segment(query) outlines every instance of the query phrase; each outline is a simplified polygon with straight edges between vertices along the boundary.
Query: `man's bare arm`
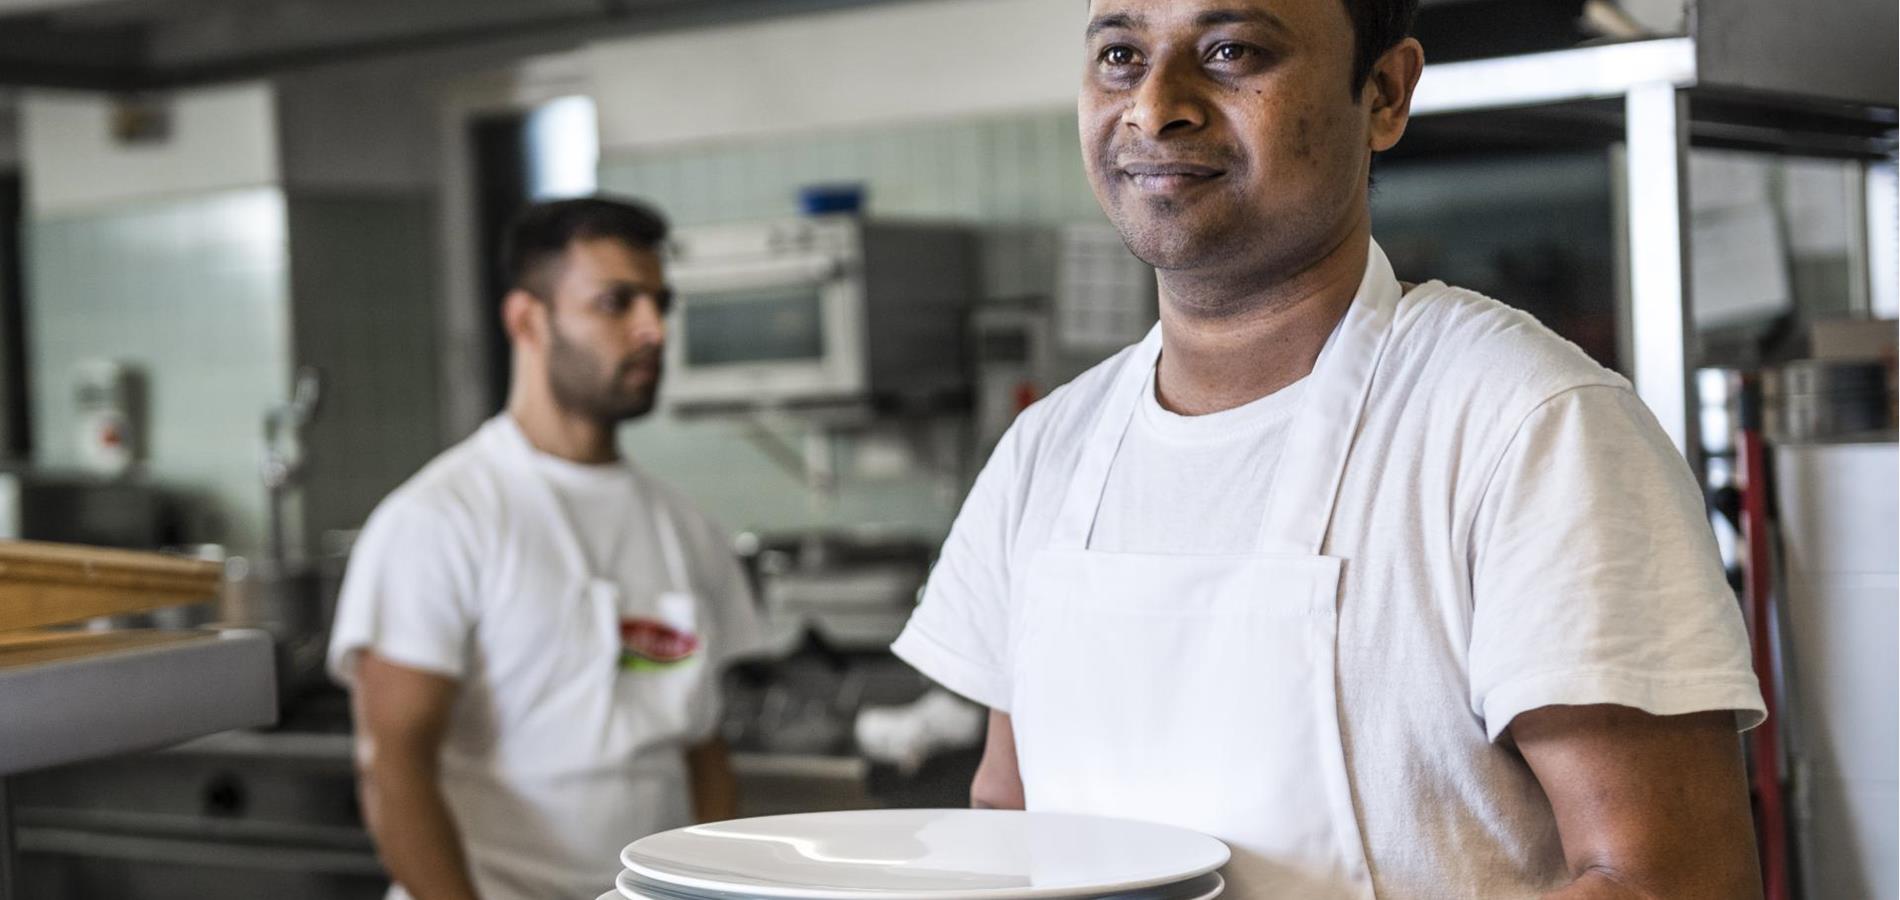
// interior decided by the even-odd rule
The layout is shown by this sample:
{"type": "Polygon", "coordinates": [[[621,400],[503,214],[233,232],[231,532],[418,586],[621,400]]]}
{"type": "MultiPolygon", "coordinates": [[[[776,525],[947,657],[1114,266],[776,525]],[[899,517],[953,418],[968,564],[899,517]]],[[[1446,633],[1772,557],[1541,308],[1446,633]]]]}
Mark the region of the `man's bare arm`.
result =
{"type": "Polygon", "coordinates": [[[696,821],[703,823],[732,819],[738,816],[738,794],[736,777],[732,769],[727,745],[720,737],[714,737],[703,743],[688,748],[686,754],[696,821]]]}
{"type": "Polygon", "coordinates": [[[1025,809],[1024,791],[1021,783],[1010,715],[991,709],[983,755],[971,785],[971,805],[975,808],[1014,809],[1025,809]]]}
{"type": "Polygon", "coordinates": [[[394,879],[416,900],[475,900],[476,896],[459,835],[440,790],[438,779],[440,753],[452,705],[459,687],[457,680],[392,663],[365,650],[358,659],[352,702],[358,737],[357,760],[362,807],[382,861],[394,879]]]}
{"type": "Polygon", "coordinates": [[[1743,766],[1732,713],[1718,712],[1662,717],[1618,705],[1546,707],[1519,715],[1508,731],[1550,799],[1573,882],[1545,900],[1743,900],[1761,897],[1761,885],[1743,766]]]}

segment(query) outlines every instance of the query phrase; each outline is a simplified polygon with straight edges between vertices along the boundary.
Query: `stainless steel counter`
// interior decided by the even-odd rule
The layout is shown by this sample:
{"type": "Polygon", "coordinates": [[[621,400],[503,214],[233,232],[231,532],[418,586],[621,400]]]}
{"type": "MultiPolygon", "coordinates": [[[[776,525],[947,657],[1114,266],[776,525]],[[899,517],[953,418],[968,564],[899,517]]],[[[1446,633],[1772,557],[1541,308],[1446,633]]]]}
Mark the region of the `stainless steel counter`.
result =
{"type": "Polygon", "coordinates": [[[0,647],[0,764],[0,776],[169,745],[215,732],[272,724],[277,714],[272,643],[265,633],[248,630],[55,633],[10,637],[0,647]]]}
{"type": "Polygon", "coordinates": [[[215,732],[272,724],[277,716],[273,645],[266,633],[248,630],[188,630],[180,631],[33,632],[0,636],[0,753],[0,900],[14,898],[16,870],[11,798],[6,777],[30,771],[161,747],[215,732]]]}

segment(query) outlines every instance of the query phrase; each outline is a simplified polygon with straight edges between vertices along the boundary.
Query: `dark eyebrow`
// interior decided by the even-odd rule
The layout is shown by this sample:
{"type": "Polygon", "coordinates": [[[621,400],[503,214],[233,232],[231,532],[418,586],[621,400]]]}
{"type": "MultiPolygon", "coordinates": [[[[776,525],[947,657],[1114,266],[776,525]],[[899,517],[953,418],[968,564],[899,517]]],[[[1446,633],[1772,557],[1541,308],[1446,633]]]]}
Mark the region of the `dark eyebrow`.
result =
{"type": "Polygon", "coordinates": [[[1284,21],[1270,11],[1257,9],[1222,9],[1208,11],[1197,16],[1196,24],[1204,28],[1218,25],[1237,24],[1257,24],[1281,31],[1288,30],[1284,21]]]}
{"type": "Polygon", "coordinates": [[[615,294],[625,294],[660,293],[668,291],[669,287],[663,283],[651,283],[615,278],[607,278],[600,283],[600,289],[615,294]]]}
{"type": "MultiPolygon", "coordinates": [[[[1286,23],[1271,11],[1256,9],[1217,9],[1202,13],[1196,17],[1196,25],[1201,28],[1232,24],[1256,24],[1284,32],[1288,30],[1286,23]]],[[[1119,13],[1115,13],[1096,18],[1087,27],[1085,37],[1091,39],[1103,31],[1114,29],[1135,30],[1145,27],[1146,23],[1142,17],[1119,13]]]]}
{"type": "Polygon", "coordinates": [[[1103,31],[1113,29],[1136,29],[1145,24],[1142,18],[1118,13],[1095,18],[1087,27],[1085,37],[1091,39],[1103,31]]]}

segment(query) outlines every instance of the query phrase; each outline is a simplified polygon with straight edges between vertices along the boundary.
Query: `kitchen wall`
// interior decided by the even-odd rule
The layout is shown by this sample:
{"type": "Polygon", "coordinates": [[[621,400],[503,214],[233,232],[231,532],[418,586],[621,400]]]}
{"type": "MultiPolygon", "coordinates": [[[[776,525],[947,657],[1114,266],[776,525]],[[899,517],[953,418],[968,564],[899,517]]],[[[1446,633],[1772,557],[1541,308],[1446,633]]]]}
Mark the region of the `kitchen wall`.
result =
{"type": "Polygon", "coordinates": [[[304,74],[280,86],[255,84],[185,92],[170,98],[170,126],[149,142],[125,144],[112,134],[113,105],[97,96],[34,93],[25,108],[30,193],[28,300],[37,464],[57,469],[77,464],[73,368],[84,360],[113,357],[136,364],[149,384],[148,478],[185,496],[188,540],[225,543],[237,554],[260,551],[266,535],[266,498],[259,472],[263,417],[287,399],[294,368],[314,365],[324,377],[323,399],[307,433],[304,501],[292,510],[293,537],[304,550],[320,551],[324,532],[359,527],[375,502],[439,450],[434,203],[427,156],[414,134],[432,135],[424,105],[377,100],[365,79],[304,74]]]}
{"type": "Polygon", "coordinates": [[[184,493],[190,501],[187,538],[254,546],[264,527],[264,494],[258,475],[260,425],[265,410],[286,396],[289,320],[283,195],[272,187],[227,190],[96,211],[36,215],[28,229],[29,350],[31,359],[36,461],[48,469],[78,465],[74,367],[86,359],[122,359],[144,373],[148,393],[147,471],[151,480],[184,493]]]}
{"type": "Polygon", "coordinates": [[[259,426],[265,410],[287,394],[290,329],[285,200],[278,186],[269,89],[258,84],[184,93],[173,102],[168,137],[145,144],[123,145],[112,136],[112,104],[98,97],[38,92],[25,96],[22,111],[30,204],[27,227],[28,342],[33,386],[35,463],[53,470],[77,465],[74,366],[96,358],[124,360],[144,372],[148,394],[147,472],[191,500],[186,535],[191,540],[229,540],[242,550],[261,541],[266,507],[257,467],[259,426]]]}
{"type": "Polygon", "coordinates": [[[326,532],[359,528],[379,500],[439,452],[436,353],[434,202],[430,195],[298,189],[290,192],[288,210],[295,361],[321,371],[324,399],[306,434],[307,467],[302,508],[308,551],[322,551],[326,532]]]}
{"type": "Polygon", "coordinates": [[[603,145],[609,151],[768,137],[903,122],[954,120],[1000,112],[1073,108],[1087,4],[1055,0],[934,0],[880,5],[601,42],[588,49],[603,145]]]}
{"type": "MultiPolygon", "coordinates": [[[[827,181],[864,184],[870,216],[960,221],[984,229],[991,246],[1008,246],[1016,227],[1102,221],[1081,169],[1073,108],[1085,7],[1080,4],[986,0],[938,0],[839,11],[602,42],[586,51],[602,131],[601,190],[646,197],[682,225],[796,215],[798,188],[827,181]]],[[[838,486],[831,494],[815,494],[761,451],[741,422],[681,421],[657,415],[626,430],[631,455],[649,469],[679,484],[734,530],[868,527],[937,539],[946,532],[974,470],[957,423],[938,423],[921,434],[879,433],[834,436],[824,448],[836,462],[838,486]]],[[[1037,262],[1023,253],[986,253],[985,295],[1012,294],[1046,279],[1018,269],[1037,262]]],[[[811,435],[793,423],[770,425],[784,446],[806,450],[811,435]]]]}
{"type": "Polygon", "coordinates": [[[17,90],[0,88],[0,172],[19,168],[21,152],[21,136],[19,132],[17,90]]]}
{"type": "MultiPolygon", "coordinates": [[[[603,155],[600,188],[652,200],[680,225],[796,215],[800,186],[849,180],[866,186],[869,216],[966,221],[992,236],[991,244],[1010,241],[1013,227],[1104,221],[1082,173],[1073,111],[1051,110],[966,116],[944,121],[868,125],[773,137],[697,142],[686,146],[624,150],[603,155]]],[[[816,495],[759,449],[740,422],[680,421],[658,414],[629,428],[624,437],[632,455],[650,470],[677,483],[734,530],[784,531],[816,527],[866,527],[935,539],[947,532],[972,472],[965,439],[940,422],[934,435],[906,437],[895,432],[835,437],[839,484],[834,494],[816,495]],[[953,452],[931,451],[946,443],[953,452]]],[[[994,299],[1047,280],[1023,269],[1037,263],[1023,254],[985,253],[984,293],[994,299]]],[[[773,432],[790,447],[804,447],[807,431],[779,422],[773,432]]]]}
{"type": "Polygon", "coordinates": [[[28,191],[34,216],[60,215],[81,210],[99,211],[137,201],[196,196],[237,188],[279,184],[280,174],[274,99],[268,84],[248,83],[156,96],[153,106],[167,121],[147,137],[128,140],[119,133],[122,107],[103,95],[45,91],[28,92],[23,102],[24,158],[32,176],[28,191]]]}
{"type": "Polygon", "coordinates": [[[446,63],[401,58],[290,73],[275,82],[288,210],[294,358],[297,365],[317,367],[323,380],[323,400],[306,433],[307,468],[301,518],[308,552],[324,551],[328,532],[359,528],[377,502],[441,450],[442,385],[436,363],[439,349],[437,210],[440,177],[439,126],[430,80],[449,68],[446,63]]]}
{"type": "Polygon", "coordinates": [[[867,187],[870,213],[881,217],[943,218],[992,223],[1051,223],[1100,220],[1101,215],[1083,173],[1074,113],[1060,110],[977,116],[934,122],[859,127],[760,139],[697,143],[683,148],[612,153],[602,160],[601,186],[655,200],[678,223],[689,224],[796,215],[799,187],[820,183],[859,182],[867,187]]]}

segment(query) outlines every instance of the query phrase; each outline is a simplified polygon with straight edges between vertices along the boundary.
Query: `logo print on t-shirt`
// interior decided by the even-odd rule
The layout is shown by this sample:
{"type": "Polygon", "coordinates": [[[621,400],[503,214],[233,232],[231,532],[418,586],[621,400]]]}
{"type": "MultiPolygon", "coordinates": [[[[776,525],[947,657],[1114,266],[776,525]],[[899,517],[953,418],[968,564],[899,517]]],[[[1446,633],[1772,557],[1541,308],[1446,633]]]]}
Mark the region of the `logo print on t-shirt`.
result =
{"type": "Polygon", "coordinates": [[[679,630],[660,621],[649,619],[622,619],[619,626],[622,648],[618,666],[625,671],[643,671],[669,668],[684,663],[695,655],[701,643],[697,635],[679,630]]]}

